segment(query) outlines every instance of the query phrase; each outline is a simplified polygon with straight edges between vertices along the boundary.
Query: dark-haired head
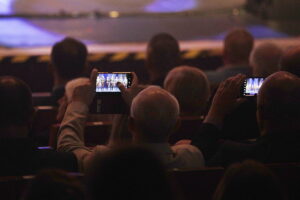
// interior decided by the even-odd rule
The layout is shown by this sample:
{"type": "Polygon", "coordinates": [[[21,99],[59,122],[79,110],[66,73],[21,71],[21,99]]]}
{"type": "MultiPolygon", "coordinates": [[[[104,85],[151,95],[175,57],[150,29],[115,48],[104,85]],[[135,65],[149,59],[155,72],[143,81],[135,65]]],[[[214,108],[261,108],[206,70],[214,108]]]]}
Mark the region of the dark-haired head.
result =
{"type": "Polygon", "coordinates": [[[69,80],[76,78],[80,76],[84,73],[87,62],[87,56],[88,52],[86,47],[83,43],[78,40],[68,37],[63,40],[59,42],[56,43],[53,47],[51,53],[51,59],[52,65],[54,68],[54,70],[58,76],[62,79],[69,80]]]}
{"type": "Polygon", "coordinates": [[[277,178],[269,169],[262,164],[255,161],[245,161],[241,163],[234,164],[227,169],[223,177],[218,186],[214,195],[214,200],[263,200],[267,199],[278,200],[282,200],[283,198],[277,178]]]}
{"type": "Polygon", "coordinates": [[[240,29],[235,29],[229,32],[226,37],[224,41],[224,60],[225,64],[230,65],[234,65],[249,64],[249,57],[254,45],[254,39],[253,37],[247,30],[238,28],[240,29]]]}
{"type": "Polygon", "coordinates": [[[180,51],[180,49],[178,41],[171,35],[167,33],[161,33],[152,37],[148,44],[147,51],[146,67],[150,76],[150,81],[151,83],[155,83],[158,79],[162,79],[162,81],[159,81],[161,87],[163,84],[163,79],[170,70],[175,67],[181,64],[180,51]]]}
{"type": "Polygon", "coordinates": [[[170,199],[170,193],[169,182],[167,181],[166,174],[164,167],[158,158],[151,152],[141,147],[122,147],[122,148],[115,150],[104,155],[99,155],[91,164],[91,168],[87,174],[87,188],[89,197],[93,200],[100,199],[112,200],[119,199],[128,199],[135,200],[139,199],[150,200],[157,199],[166,200],[170,199]]]}
{"type": "Polygon", "coordinates": [[[0,102],[0,124],[1,132],[0,137],[19,137],[28,136],[20,132],[20,135],[13,133],[15,129],[23,127],[25,129],[29,127],[32,121],[34,110],[32,103],[32,99],[31,92],[28,86],[22,81],[14,77],[6,76],[2,76],[0,79],[0,97],[1,95],[0,102]]]}

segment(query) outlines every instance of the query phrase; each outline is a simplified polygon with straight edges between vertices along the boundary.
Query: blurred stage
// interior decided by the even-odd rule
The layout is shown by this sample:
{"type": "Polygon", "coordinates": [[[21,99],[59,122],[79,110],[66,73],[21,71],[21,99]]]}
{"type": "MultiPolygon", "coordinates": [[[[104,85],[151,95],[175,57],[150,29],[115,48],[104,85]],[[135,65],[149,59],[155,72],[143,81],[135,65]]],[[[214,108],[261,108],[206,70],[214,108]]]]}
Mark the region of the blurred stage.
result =
{"type": "Polygon", "coordinates": [[[243,27],[247,29],[259,40],[271,40],[287,44],[294,44],[299,40],[294,37],[300,35],[299,21],[281,21],[268,19],[249,13],[244,9],[246,4],[249,0],[138,0],[25,0],[0,0],[0,50],[0,55],[4,56],[20,54],[39,55],[49,54],[50,48],[55,42],[67,36],[74,37],[83,41],[88,45],[90,52],[94,53],[109,52],[137,52],[144,51],[147,42],[151,36],[159,32],[166,32],[170,33],[180,40],[183,49],[202,49],[221,48],[221,42],[227,31],[235,27],[243,27]]]}

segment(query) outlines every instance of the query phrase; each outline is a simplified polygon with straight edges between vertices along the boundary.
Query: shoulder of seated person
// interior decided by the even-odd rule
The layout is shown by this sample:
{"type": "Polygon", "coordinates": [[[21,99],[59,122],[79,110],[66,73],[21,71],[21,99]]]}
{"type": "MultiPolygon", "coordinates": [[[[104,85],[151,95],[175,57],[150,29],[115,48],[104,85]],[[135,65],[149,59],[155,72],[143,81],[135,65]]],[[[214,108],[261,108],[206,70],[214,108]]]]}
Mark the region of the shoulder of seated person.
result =
{"type": "Polygon", "coordinates": [[[94,150],[97,154],[98,152],[101,153],[106,152],[112,149],[108,146],[106,145],[97,145],[93,148],[93,152],[94,150]]]}
{"type": "Polygon", "coordinates": [[[195,146],[188,144],[178,144],[176,145],[175,145],[171,147],[173,151],[178,152],[193,152],[197,153],[201,151],[195,146]]]}

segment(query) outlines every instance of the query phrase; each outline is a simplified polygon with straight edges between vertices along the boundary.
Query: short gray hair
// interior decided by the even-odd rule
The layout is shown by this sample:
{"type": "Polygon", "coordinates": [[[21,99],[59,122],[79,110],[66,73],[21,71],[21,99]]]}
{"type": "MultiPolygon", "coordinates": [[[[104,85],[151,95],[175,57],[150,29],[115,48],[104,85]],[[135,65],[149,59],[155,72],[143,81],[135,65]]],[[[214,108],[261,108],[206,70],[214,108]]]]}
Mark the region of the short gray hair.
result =
{"type": "Polygon", "coordinates": [[[283,51],[280,47],[273,43],[262,43],[253,50],[250,57],[250,63],[253,68],[253,75],[259,77],[266,77],[278,71],[279,71],[280,66],[279,65],[283,52],[283,51]]]}
{"type": "Polygon", "coordinates": [[[131,106],[131,110],[130,114],[141,133],[146,138],[150,141],[155,142],[159,141],[160,142],[166,140],[171,132],[174,128],[178,119],[179,115],[179,106],[178,102],[174,96],[165,90],[159,87],[155,86],[150,86],[141,92],[134,98],[131,106]]]}
{"type": "Polygon", "coordinates": [[[179,102],[181,111],[181,115],[201,115],[204,110],[209,99],[210,93],[209,83],[207,77],[204,72],[199,69],[195,67],[185,66],[181,66],[175,68],[169,72],[164,82],[164,88],[175,96],[179,102]]]}

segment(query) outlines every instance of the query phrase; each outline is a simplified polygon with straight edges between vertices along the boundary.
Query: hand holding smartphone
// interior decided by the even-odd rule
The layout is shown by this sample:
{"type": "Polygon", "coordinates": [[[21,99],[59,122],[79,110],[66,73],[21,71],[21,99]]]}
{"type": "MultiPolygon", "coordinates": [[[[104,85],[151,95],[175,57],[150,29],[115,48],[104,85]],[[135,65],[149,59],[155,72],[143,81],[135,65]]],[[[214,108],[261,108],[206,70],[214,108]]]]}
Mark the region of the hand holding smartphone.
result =
{"type": "Polygon", "coordinates": [[[128,111],[128,107],[123,98],[122,97],[121,92],[118,86],[117,87],[117,83],[121,83],[123,84],[125,88],[130,88],[132,84],[133,80],[133,73],[131,72],[114,72],[108,73],[104,72],[100,72],[97,76],[96,81],[96,99],[94,109],[95,113],[102,114],[114,114],[127,113],[128,111]]]}
{"type": "Polygon", "coordinates": [[[122,83],[126,88],[127,88],[131,87],[132,83],[132,73],[130,72],[119,72],[105,73],[101,72],[100,74],[99,72],[96,81],[96,92],[99,93],[120,93],[120,91],[117,85],[118,82],[122,83]]]}
{"type": "Polygon", "coordinates": [[[245,80],[242,87],[242,96],[245,97],[252,97],[257,95],[260,88],[263,83],[264,79],[265,78],[257,77],[246,78],[245,80]]]}

